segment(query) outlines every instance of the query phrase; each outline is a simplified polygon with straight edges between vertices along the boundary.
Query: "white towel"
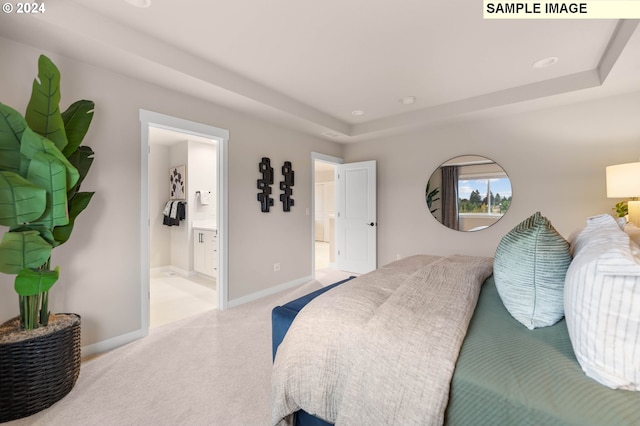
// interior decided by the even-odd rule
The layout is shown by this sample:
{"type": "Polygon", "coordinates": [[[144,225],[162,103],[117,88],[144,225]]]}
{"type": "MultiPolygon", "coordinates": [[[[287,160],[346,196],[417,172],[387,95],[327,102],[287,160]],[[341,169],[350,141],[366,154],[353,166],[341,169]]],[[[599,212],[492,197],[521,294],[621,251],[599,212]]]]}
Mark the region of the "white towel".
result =
{"type": "Polygon", "coordinates": [[[170,214],[173,202],[172,201],[168,201],[165,206],[164,210],[163,211],[163,215],[165,216],[169,216],[170,214]]]}
{"type": "Polygon", "coordinates": [[[171,209],[169,217],[172,219],[176,219],[177,217],[177,213],[179,202],[175,201],[176,202],[172,202],[171,209]]]}

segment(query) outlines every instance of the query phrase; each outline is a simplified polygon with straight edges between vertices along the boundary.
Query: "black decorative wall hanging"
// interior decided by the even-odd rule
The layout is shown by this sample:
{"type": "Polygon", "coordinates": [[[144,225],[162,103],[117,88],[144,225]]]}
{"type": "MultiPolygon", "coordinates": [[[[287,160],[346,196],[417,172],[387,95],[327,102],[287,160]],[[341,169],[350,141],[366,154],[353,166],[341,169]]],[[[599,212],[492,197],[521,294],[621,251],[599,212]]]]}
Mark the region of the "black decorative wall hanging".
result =
{"type": "Polygon", "coordinates": [[[291,198],[293,192],[292,188],[294,185],[294,172],[290,161],[285,161],[282,167],[282,172],[284,180],[280,182],[280,189],[284,192],[280,195],[280,199],[283,204],[283,211],[289,212],[294,204],[294,199],[291,198]]]}
{"type": "Polygon", "coordinates": [[[261,212],[270,212],[270,206],[274,205],[274,200],[269,196],[272,192],[271,186],[273,183],[273,169],[270,165],[270,159],[264,156],[259,164],[259,171],[262,175],[262,179],[257,179],[257,188],[261,190],[261,192],[257,194],[257,198],[261,205],[261,212]]]}

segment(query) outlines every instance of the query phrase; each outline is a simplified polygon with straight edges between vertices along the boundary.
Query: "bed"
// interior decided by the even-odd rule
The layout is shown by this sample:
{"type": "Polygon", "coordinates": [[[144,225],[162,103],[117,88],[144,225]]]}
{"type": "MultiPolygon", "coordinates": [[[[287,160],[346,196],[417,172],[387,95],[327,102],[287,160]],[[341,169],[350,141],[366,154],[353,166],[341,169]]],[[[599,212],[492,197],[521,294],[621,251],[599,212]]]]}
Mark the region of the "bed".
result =
{"type": "MultiPolygon", "coordinates": [[[[576,357],[566,320],[562,319],[550,326],[527,329],[505,307],[495,283],[492,263],[485,258],[458,256],[412,256],[315,294],[311,300],[298,301],[297,314],[288,320],[291,328],[273,342],[274,355],[272,425],[323,425],[393,424],[502,425],[640,425],[640,392],[610,388],[586,375],[576,357]],[[468,283],[454,290],[453,299],[444,302],[445,306],[453,304],[452,300],[466,299],[461,311],[444,314],[457,318],[446,326],[433,316],[372,318],[368,313],[381,310],[397,295],[395,310],[408,311],[421,310],[426,307],[416,300],[447,297],[439,293],[421,293],[423,288],[433,286],[432,278],[453,274],[451,268],[461,271],[468,283]],[[345,324],[353,309],[366,315],[356,314],[355,325],[345,324]],[[441,342],[429,340],[433,334],[444,336],[445,348],[440,350],[441,342]],[[344,302],[343,298],[356,300],[356,305],[344,302]],[[416,281],[419,290],[405,284],[416,281]],[[452,327],[454,336],[447,334],[452,327]],[[477,271],[469,277],[469,270],[477,271]]],[[[445,280],[447,288],[455,283],[445,280]]]]}
{"type": "Polygon", "coordinates": [[[532,330],[528,330],[510,316],[499,298],[492,276],[484,285],[464,343],[461,349],[451,385],[450,397],[445,417],[447,424],[456,425],[640,425],[640,393],[608,388],[587,377],[582,371],[574,355],[564,319],[552,326],[532,330]]]}

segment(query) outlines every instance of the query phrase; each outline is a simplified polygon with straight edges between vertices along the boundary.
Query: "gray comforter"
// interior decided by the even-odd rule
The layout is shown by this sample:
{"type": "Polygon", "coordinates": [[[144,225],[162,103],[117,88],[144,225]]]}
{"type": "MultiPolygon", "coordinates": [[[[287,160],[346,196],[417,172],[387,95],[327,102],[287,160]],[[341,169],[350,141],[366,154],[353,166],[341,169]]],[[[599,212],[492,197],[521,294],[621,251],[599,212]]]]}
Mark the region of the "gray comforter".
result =
{"type": "Polygon", "coordinates": [[[438,425],[443,423],[451,379],[458,354],[477,300],[481,285],[492,272],[492,258],[461,256],[439,257],[426,255],[410,257],[390,264],[350,282],[337,287],[310,302],[298,315],[278,349],[272,376],[273,403],[272,408],[272,423],[279,426],[291,423],[291,413],[301,409],[337,425],[438,425]]]}

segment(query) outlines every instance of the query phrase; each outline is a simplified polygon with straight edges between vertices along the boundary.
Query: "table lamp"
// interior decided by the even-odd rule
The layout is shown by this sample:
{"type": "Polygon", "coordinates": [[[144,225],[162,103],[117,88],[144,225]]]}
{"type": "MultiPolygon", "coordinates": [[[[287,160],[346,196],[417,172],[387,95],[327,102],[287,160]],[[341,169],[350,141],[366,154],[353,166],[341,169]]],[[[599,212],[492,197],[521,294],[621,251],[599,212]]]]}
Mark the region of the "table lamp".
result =
{"type": "Polygon", "coordinates": [[[640,226],[640,203],[637,199],[640,195],[640,162],[635,162],[610,166],[606,167],[607,198],[634,198],[628,202],[628,213],[629,221],[637,226],[640,226]]]}

